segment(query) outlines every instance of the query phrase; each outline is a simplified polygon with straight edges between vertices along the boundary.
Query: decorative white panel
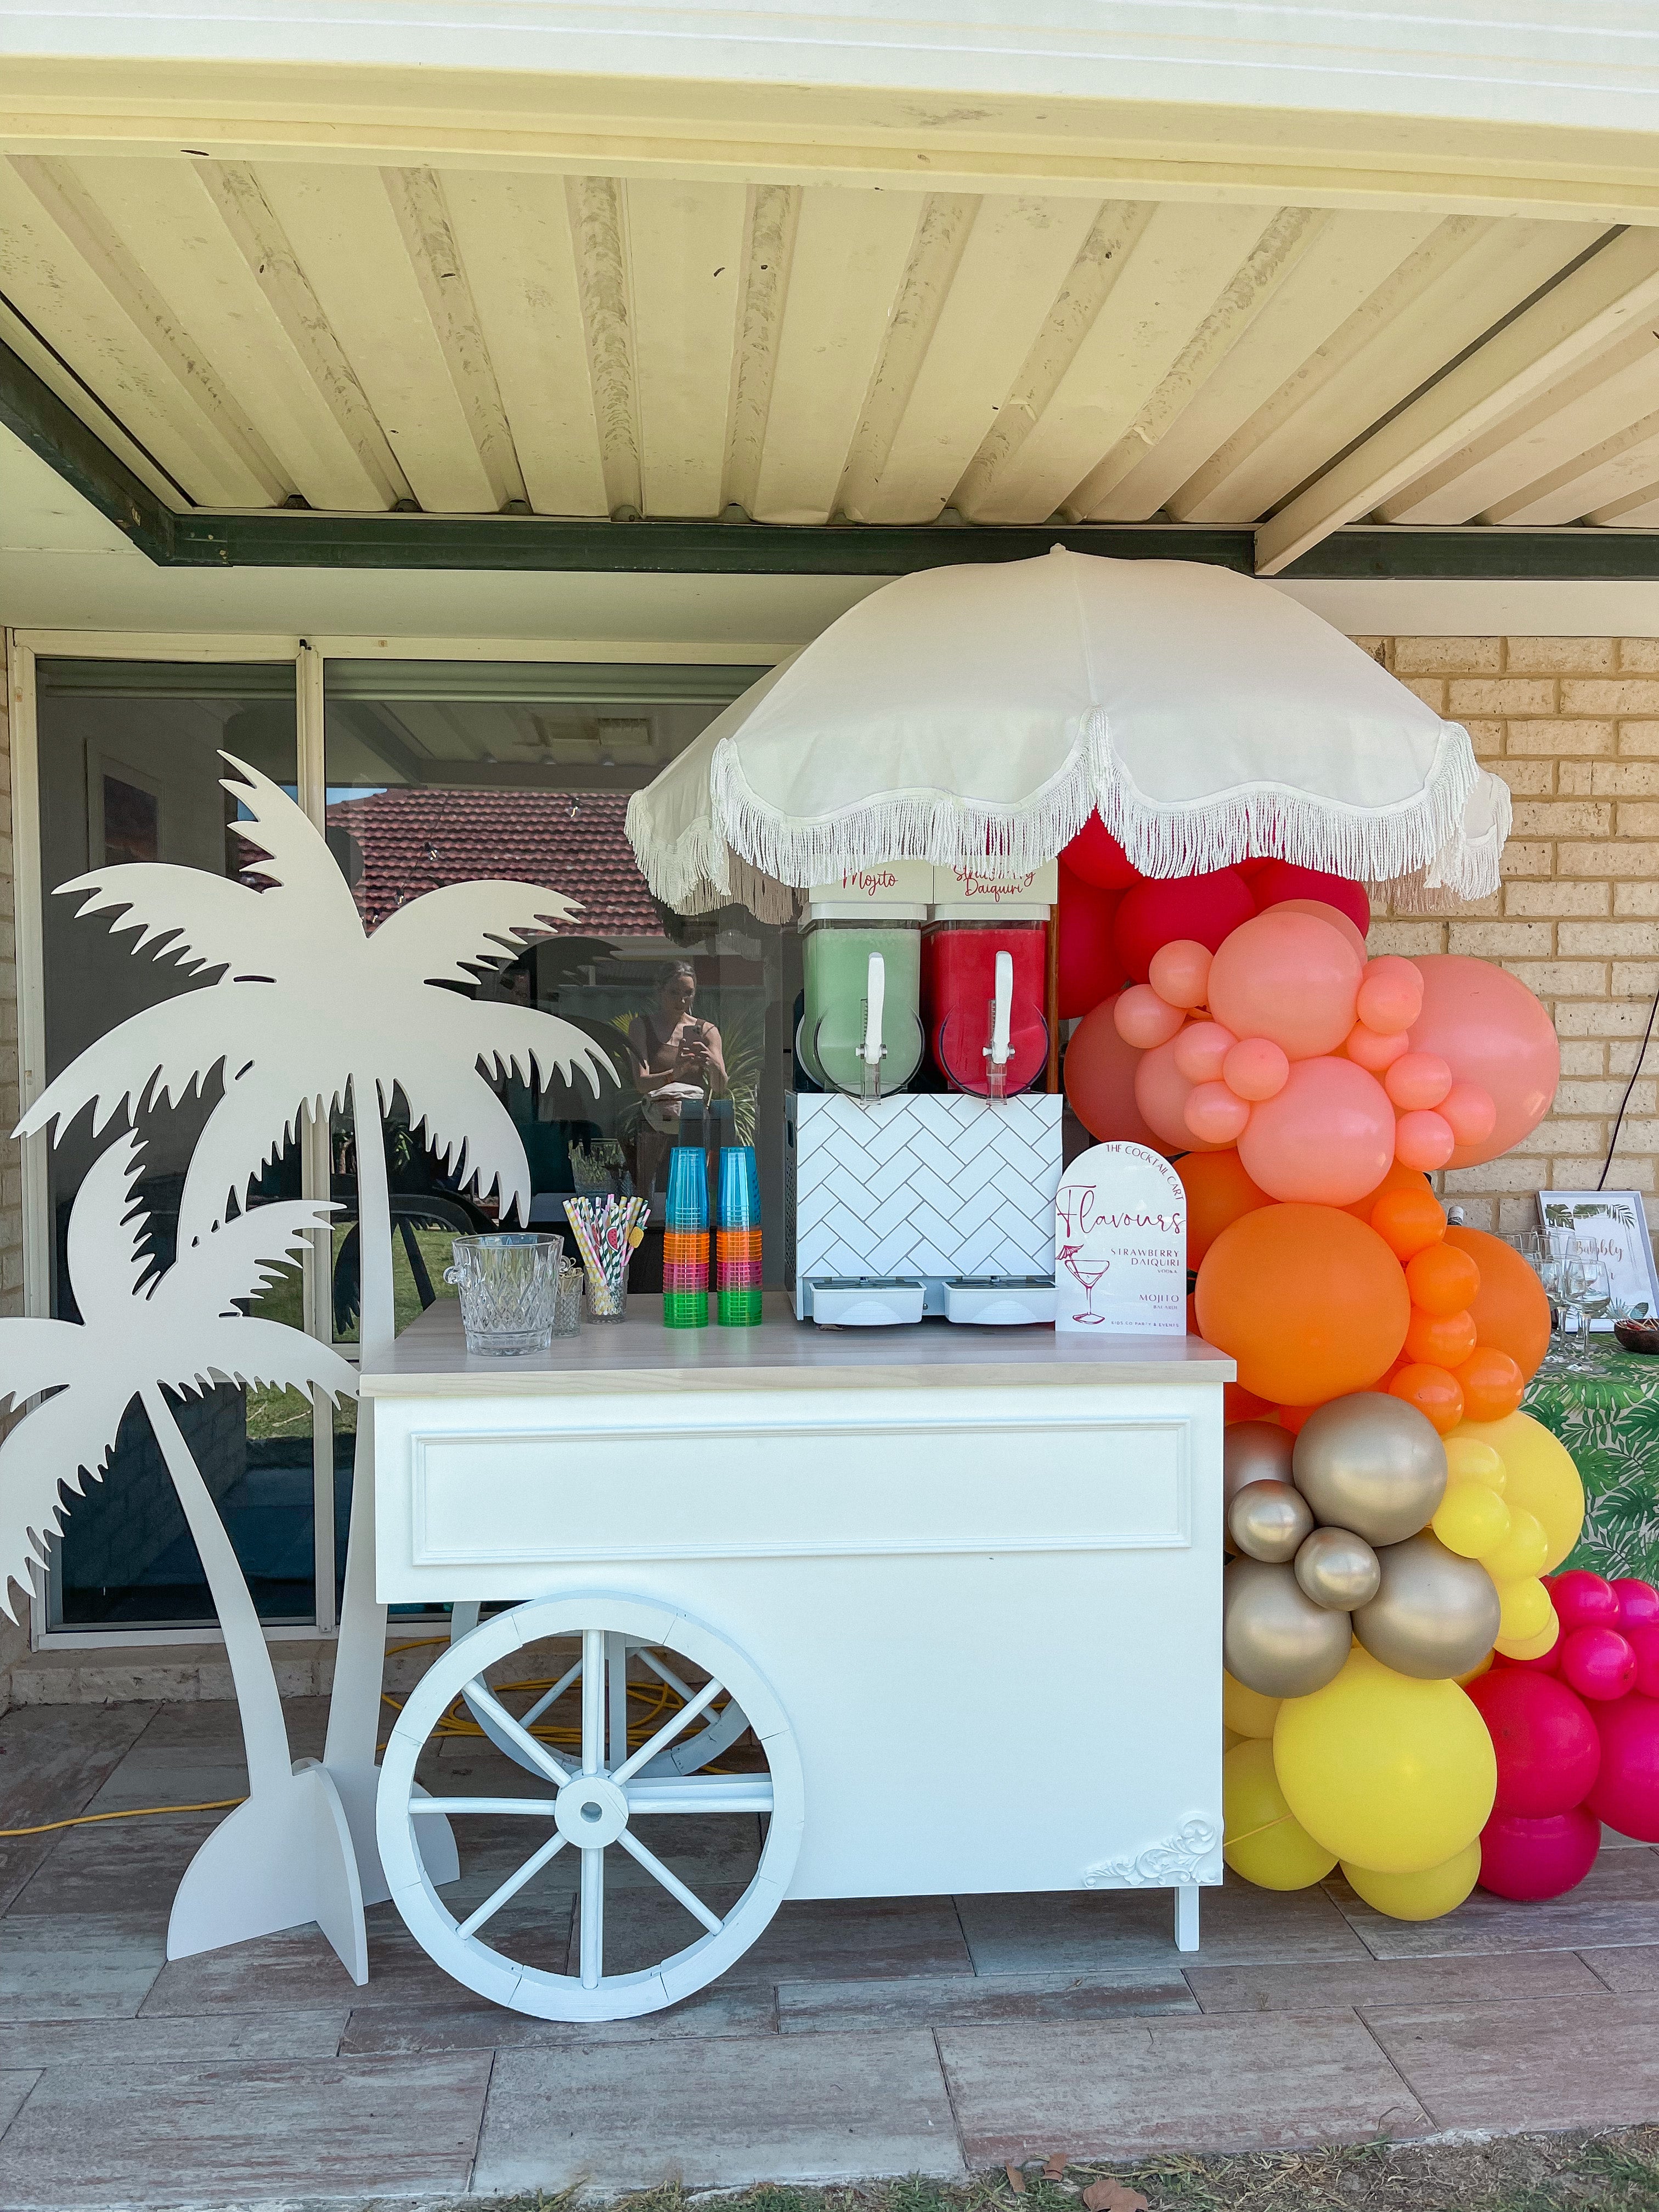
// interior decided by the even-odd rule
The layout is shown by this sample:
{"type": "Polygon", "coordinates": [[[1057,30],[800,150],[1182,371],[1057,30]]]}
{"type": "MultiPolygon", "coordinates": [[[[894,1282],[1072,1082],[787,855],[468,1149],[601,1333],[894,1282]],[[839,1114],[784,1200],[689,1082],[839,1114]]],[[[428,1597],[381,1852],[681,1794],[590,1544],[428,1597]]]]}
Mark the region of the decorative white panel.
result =
{"type": "Polygon", "coordinates": [[[842,1094],[799,1095],[789,1100],[787,1162],[788,1279],[799,1316],[802,1311],[801,1281],[811,1277],[920,1275],[933,1285],[958,1275],[1050,1275],[1054,1267],[1054,1202],[1061,1172],[1061,1097],[1031,1092],[1000,1103],[960,1094],[901,1094],[868,1105],[842,1094]]]}

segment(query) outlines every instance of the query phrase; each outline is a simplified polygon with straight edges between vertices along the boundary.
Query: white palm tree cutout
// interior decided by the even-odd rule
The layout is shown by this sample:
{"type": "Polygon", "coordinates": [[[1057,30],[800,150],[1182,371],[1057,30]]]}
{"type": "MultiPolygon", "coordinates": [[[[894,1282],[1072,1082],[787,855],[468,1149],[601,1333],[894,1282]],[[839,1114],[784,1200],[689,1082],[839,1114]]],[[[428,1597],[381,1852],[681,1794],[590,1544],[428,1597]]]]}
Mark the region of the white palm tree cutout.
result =
{"type": "Polygon", "coordinates": [[[173,1265],[158,1274],[148,1245],[149,1216],[137,1194],[141,1145],[131,1133],[108,1146],[82,1182],[67,1229],[67,1272],[82,1320],[0,1320],[0,1393],[16,1404],[51,1391],[0,1443],[0,1603],[15,1612],[11,1584],[31,1585],[86,1478],[100,1479],[129,1405],[137,1396],[167,1464],[213,1595],[237,1692],[249,1773],[249,1800],[202,1846],[176,1900],[167,1946],[172,1957],[317,1917],[356,1979],[365,1978],[361,1900],[344,1816],[326,1777],[311,1761],[293,1766],[275,1672],[250,1591],[222,1520],[165,1394],[202,1395],[219,1382],[322,1392],[331,1401],[356,1391],[354,1370],[333,1350],[302,1332],[240,1311],[297,1262],[309,1234],[329,1220],[330,1205],[301,1200],[261,1206],[179,1249],[173,1265]],[[249,1856],[266,1863],[264,1881],[247,1882],[249,1856]]]}
{"type": "MultiPolygon", "coordinates": [[[[48,1087],[19,1124],[23,1134],[67,1123],[90,1105],[96,1131],[119,1109],[172,1103],[221,1073],[224,1091],[198,1142],[179,1218],[180,1244],[210,1235],[307,1114],[319,1126],[349,1098],[356,1140],[361,1286],[359,1354],[369,1364],[385,1357],[394,1334],[391,1216],[380,1121],[400,1088],[416,1127],[473,1188],[497,1193],[501,1213],[529,1217],[529,1173],[521,1139],[480,1066],[570,1083],[579,1068],[594,1096],[616,1067],[581,1032],[555,1017],[520,1005],[466,998],[459,991],[579,911],[558,893],[532,884],[495,880],[446,886],[410,901],[368,933],[325,838],[281,787],[228,753],[224,787],[243,810],[235,834],[268,857],[250,866],[267,889],[166,863],[125,864],[96,870],[58,888],[81,899],[79,914],[114,913],[112,929],[197,972],[222,968],[218,980],[134,1014],[87,1048],[48,1087]]],[[[375,1749],[384,1663],[385,1610],[374,1597],[374,1479],[368,1428],[359,1425],[345,1583],[325,1760],[347,1810],[367,1903],[387,1896],[374,1834],[375,1749]]],[[[428,1822],[428,1864],[434,1881],[444,1881],[442,1822],[428,1822]]]]}

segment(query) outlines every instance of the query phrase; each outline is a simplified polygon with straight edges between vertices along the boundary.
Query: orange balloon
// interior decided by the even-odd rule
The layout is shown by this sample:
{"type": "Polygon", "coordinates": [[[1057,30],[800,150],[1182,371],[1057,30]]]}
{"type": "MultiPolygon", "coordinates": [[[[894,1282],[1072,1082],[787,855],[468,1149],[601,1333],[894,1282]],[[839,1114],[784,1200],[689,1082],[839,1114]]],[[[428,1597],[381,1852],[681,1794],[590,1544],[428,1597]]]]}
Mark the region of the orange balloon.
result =
{"type": "Polygon", "coordinates": [[[1224,1384],[1224,1425],[1267,1418],[1274,1410],[1269,1402],[1244,1389],[1236,1382],[1224,1384]]]}
{"type": "Polygon", "coordinates": [[[1462,1226],[1447,1229],[1446,1243],[1472,1256],[1480,1270],[1480,1289],[1470,1303],[1480,1345],[1504,1351],[1516,1363],[1524,1381],[1529,1381],[1549,1348],[1550,1310],[1547,1297],[1535,1273],[1520,1255],[1498,1237],[1480,1231],[1462,1226]]]}
{"type": "Polygon", "coordinates": [[[1476,1324],[1468,1310],[1445,1315],[1428,1313],[1414,1306],[1404,1343],[1407,1361],[1453,1370],[1459,1367],[1474,1354],[1477,1341],[1476,1324]]]}
{"type": "Polygon", "coordinates": [[[1461,1386],[1454,1374],[1437,1365],[1417,1363],[1403,1366],[1386,1385],[1389,1392],[1422,1412],[1442,1436],[1449,1434],[1464,1419],[1464,1401],[1461,1386]]]}
{"type": "Polygon", "coordinates": [[[1298,1435],[1303,1427],[1318,1408],[1313,1406],[1282,1406],[1278,1410],[1279,1424],[1293,1435],[1298,1435]]]}
{"type": "Polygon", "coordinates": [[[1135,1075],[1143,1054],[1120,1037],[1114,1021],[1117,996],[1103,1000],[1083,1018],[1066,1046],[1063,1066],[1064,1089],[1069,1104],[1086,1129],[1097,1140],[1135,1142],[1165,1155],[1179,1148],[1166,1143],[1147,1127],[1134,1100],[1135,1075]]]}
{"type": "Polygon", "coordinates": [[[1481,1346],[1454,1372],[1463,1394],[1465,1418],[1473,1422],[1498,1421],[1519,1408],[1527,1382],[1518,1364],[1506,1353],[1492,1346],[1481,1346]]]}
{"type": "Polygon", "coordinates": [[[1383,1195],[1396,1189],[1421,1193],[1431,1189],[1426,1178],[1420,1171],[1409,1170],[1395,1161],[1372,1190],[1353,1202],[1349,1209],[1356,1218],[1369,1223],[1373,1208],[1383,1195]]]}
{"type": "Polygon", "coordinates": [[[1386,1191],[1371,1209],[1369,1223],[1403,1264],[1439,1243],[1446,1234],[1446,1219],[1438,1202],[1425,1185],[1416,1190],[1386,1191]]]}
{"type": "Polygon", "coordinates": [[[1186,1192],[1188,1202],[1188,1267],[1195,1270],[1218,1235],[1236,1219],[1273,1202],[1245,1172],[1235,1148],[1212,1152],[1188,1153],[1175,1163],[1175,1170],[1186,1192]]]}
{"type": "Polygon", "coordinates": [[[1480,1269],[1471,1255],[1443,1240],[1418,1253],[1407,1265],[1407,1281],[1414,1306],[1427,1313],[1445,1316],[1468,1310],[1480,1286],[1480,1269]]]}
{"type": "Polygon", "coordinates": [[[1411,1317],[1403,1270],[1380,1237],[1342,1209],[1299,1203],[1273,1204],[1243,1215],[1215,1237],[1197,1273],[1197,1310],[1202,1336],[1235,1358],[1243,1386],[1280,1406],[1311,1405],[1369,1387],[1399,1353],[1411,1317]]]}

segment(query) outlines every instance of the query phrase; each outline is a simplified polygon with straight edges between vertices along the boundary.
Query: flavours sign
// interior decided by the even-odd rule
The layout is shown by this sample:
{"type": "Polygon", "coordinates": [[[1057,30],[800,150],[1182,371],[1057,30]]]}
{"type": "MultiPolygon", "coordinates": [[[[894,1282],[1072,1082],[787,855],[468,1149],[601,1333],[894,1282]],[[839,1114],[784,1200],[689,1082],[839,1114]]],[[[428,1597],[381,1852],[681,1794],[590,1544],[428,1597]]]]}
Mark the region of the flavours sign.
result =
{"type": "Polygon", "coordinates": [[[1146,1148],[1128,1143],[1106,1143],[1083,1152],[1066,1170],[1057,1192],[1055,1218],[1055,1328],[1060,1333],[1185,1334],[1187,1206],[1185,1191],[1168,1161],[1146,1148]]]}

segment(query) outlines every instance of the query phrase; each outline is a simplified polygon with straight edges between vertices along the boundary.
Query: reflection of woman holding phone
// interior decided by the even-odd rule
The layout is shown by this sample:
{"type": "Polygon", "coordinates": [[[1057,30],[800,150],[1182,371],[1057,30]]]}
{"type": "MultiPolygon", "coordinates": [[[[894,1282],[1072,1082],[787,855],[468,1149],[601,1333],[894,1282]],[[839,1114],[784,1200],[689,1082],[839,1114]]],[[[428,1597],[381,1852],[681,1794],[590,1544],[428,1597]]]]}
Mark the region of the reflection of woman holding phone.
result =
{"type": "Polygon", "coordinates": [[[635,1018],[628,1032],[634,1079],[643,1097],[645,1125],[638,1144],[637,1187],[643,1194],[653,1189],[669,1150],[679,1138],[683,1109],[687,1101],[724,1095],[727,1080],[719,1028],[693,1015],[697,981],[690,962],[675,962],[660,985],[655,1010],[635,1018]]]}

